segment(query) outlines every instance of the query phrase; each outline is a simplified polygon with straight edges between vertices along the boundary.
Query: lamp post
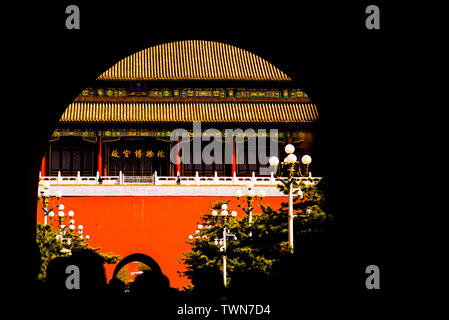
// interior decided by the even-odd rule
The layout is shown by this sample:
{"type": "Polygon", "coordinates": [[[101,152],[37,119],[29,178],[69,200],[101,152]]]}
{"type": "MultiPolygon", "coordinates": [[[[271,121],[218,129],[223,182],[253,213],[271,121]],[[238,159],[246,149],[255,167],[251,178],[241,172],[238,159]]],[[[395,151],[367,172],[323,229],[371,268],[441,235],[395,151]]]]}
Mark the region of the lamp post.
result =
{"type": "MultiPolygon", "coordinates": [[[[220,251],[224,252],[223,257],[223,281],[225,288],[227,285],[227,259],[226,255],[227,241],[227,237],[230,236],[234,237],[234,240],[238,239],[237,238],[235,234],[230,233],[229,229],[227,227],[223,227],[222,236],[222,238],[215,238],[214,240],[214,244],[218,246],[220,246],[220,251]]],[[[222,204],[221,209],[220,216],[226,217],[229,215],[228,208],[227,204],[222,204]]],[[[230,215],[234,217],[238,216],[236,211],[232,211],[230,215]]],[[[213,216],[217,216],[218,212],[215,210],[213,210],[212,213],[213,216]]]]}
{"type": "Polygon", "coordinates": [[[52,202],[52,206],[55,206],[54,202],[54,198],[58,199],[57,200],[57,206],[59,209],[60,203],[60,198],[62,197],[62,193],[59,189],[53,194],[51,194],[49,190],[50,184],[47,180],[42,183],[44,189],[40,193],[39,198],[38,196],[38,201],[42,201],[43,205],[42,209],[44,212],[44,225],[48,224],[47,223],[47,216],[50,216],[50,218],[54,216],[54,208],[49,208],[50,200],[50,198],[52,202]]]}
{"type": "MultiPolygon", "coordinates": [[[[238,239],[235,234],[230,233],[230,230],[225,226],[223,225],[222,238],[214,238],[214,245],[220,246],[220,251],[224,252],[223,259],[223,283],[226,288],[227,282],[227,260],[226,255],[227,241],[227,237],[233,237],[234,240],[238,239]]],[[[211,210],[211,215],[216,218],[221,217],[226,221],[227,217],[231,216],[233,218],[237,218],[237,212],[233,211],[229,212],[227,204],[222,204],[220,212],[216,210],[211,210]]],[[[189,239],[192,240],[195,238],[199,240],[200,236],[201,230],[205,228],[208,229],[212,227],[209,223],[204,227],[202,224],[198,224],[198,226],[195,232],[197,236],[189,235],[189,239]]],[[[205,234],[203,238],[207,238],[205,234]]]]}
{"type": "Polygon", "coordinates": [[[58,190],[52,195],[49,190],[50,184],[47,180],[42,183],[44,189],[40,193],[38,197],[38,201],[42,201],[44,214],[44,225],[48,225],[47,217],[50,217],[50,223],[53,227],[53,217],[55,217],[55,212],[58,208],[57,217],[57,226],[59,229],[59,234],[55,235],[57,240],[61,241],[63,248],[61,249],[61,253],[66,253],[71,254],[71,249],[66,246],[71,246],[73,237],[78,230],[78,238],[89,241],[90,237],[89,235],[83,236],[83,225],[79,225],[76,228],[74,217],[75,213],[71,209],[67,214],[63,211],[66,207],[59,202],[62,196],[62,192],[58,190]],[[50,200],[51,198],[53,208],[49,208],[50,200]],[[58,199],[55,207],[54,198],[58,199]]]}
{"type": "Polygon", "coordinates": [[[234,240],[238,240],[235,234],[231,233],[230,232],[228,228],[224,227],[223,229],[222,238],[216,238],[214,239],[214,243],[216,246],[220,246],[220,251],[224,253],[223,256],[223,281],[225,288],[227,285],[227,258],[226,254],[227,244],[227,237],[233,237],[234,240]]]}
{"type": "MultiPolygon", "coordinates": [[[[308,175],[308,167],[312,160],[309,155],[305,155],[301,158],[301,162],[305,165],[305,169],[304,173],[301,169],[301,163],[297,159],[296,155],[294,154],[295,148],[292,144],[287,144],[284,149],[287,155],[281,164],[276,156],[274,156],[269,159],[270,166],[274,166],[274,172],[276,172],[276,168],[280,163],[281,167],[286,167],[288,175],[287,178],[289,191],[288,195],[289,199],[288,220],[288,241],[290,249],[294,250],[293,224],[294,217],[293,212],[293,182],[295,174],[296,173],[300,176],[303,177],[308,175]],[[296,172],[296,166],[298,168],[296,172]]],[[[302,199],[302,192],[303,191],[299,190],[299,195],[302,199]]],[[[282,168],[280,172],[282,176],[282,168]]]]}
{"type": "MultiPolygon", "coordinates": [[[[78,230],[78,235],[80,239],[84,239],[83,233],[84,231],[84,226],[80,224],[77,228],[75,225],[75,221],[73,218],[75,214],[73,210],[70,210],[66,215],[64,211],[61,211],[64,209],[64,205],[60,204],[59,207],[60,211],[58,213],[58,220],[59,234],[57,237],[60,241],[69,245],[71,244],[71,238],[66,236],[66,232],[74,233],[78,230]]],[[[90,239],[90,235],[86,235],[85,239],[88,240],[90,239]]]]}
{"type": "Polygon", "coordinates": [[[227,204],[222,204],[220,213],[219,214],[217,210],[212,210],[211,212],[212,216],[216,217],[217,216],[228,217],[226,216],[232,215],[230,216],[235,217],[237,216],[237,212],[236,211],[232,211],[231,213],[228,212],[228,208],[227,204]]]}
{"type": "MultiPolygon", "coordinates": [[[[231,216],[234,218],[238,216],[236,211],[232,211],[231,213],[228,212],[228,208],[227,204],[222,204],[220,213],[216,210],[211,210],[211,215],[214,217],[218,217],[220,216],[226,219],[226,217],[231,216]]],[[[208,229],[212,227],[212,226],[208,224],[205,226],[201,225],[203,224],[198,224],[198,226],[195,232],[197,236],[194,236],[191,234],[188,236],[189,240],[193,240],[193,238],[200,238],[199,234],[203,228],[207,228],[208,229]]]]}
{"type": "MultiPolygon", "coordinates": [[[[244,194],[241,190],[237,190],[235,193],[236,198],[237,196],[238,203],[237,207],[241,207],[240,200],[240,198],[244,196],[246,198],[247,208],[242,207],[243,211],[247,214],[248,218],[248,222],[250,226],[252,223],[252,216],[253,206],[254,200],[258,201],[259,199],[262,204],[265,194],[266,193],[262,190],[257,193],[255,192],[253,183],[251,183],[247,185],[247,190],[244,194]]],[[[250,231],[249,236],[252,236],[252,233],[250,231]]]]}

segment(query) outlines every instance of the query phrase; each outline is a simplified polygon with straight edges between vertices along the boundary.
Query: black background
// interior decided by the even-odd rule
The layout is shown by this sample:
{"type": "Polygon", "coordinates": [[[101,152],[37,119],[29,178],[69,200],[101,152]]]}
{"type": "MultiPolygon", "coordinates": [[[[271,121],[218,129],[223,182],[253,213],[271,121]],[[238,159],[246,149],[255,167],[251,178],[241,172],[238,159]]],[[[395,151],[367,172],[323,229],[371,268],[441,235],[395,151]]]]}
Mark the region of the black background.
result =
{"type": "Polygon", "coordinates": [[[408,250],[402,234],[406,227],[401,218],[406,214],[401,207],[406,192],[395,181],[401,178],[402,131],[399,125],[404,106],[396,103],[394,98],[401,74],[400,63],[403,58],[396,49],[403,39],[395,21],[398,13],[381,1],[327,4],[323,2],[308,4],[282,2],[205,2],[161,3],[126,1],[121,3],[109,2],[61,2],[57,4],[28,4],[3,11],[5,16],[10,16],[5,32],[7,43],[3,48],[7,54],[5,66],[10,99],[3,98],[4,125],[2,167],[13,183],[8,185],[10,197],[5,197],[5,213],[15,233],[12,257],[14,273],[12,288],[20,287],[19,295],[25,290],[30,272],[29,248],[32,243],[38,175],[42,153],[57,121],[68,104],[101,73],[121,59],[139,50],[164,42],[191,39],[220,41],[251,51],[272,63],[294,79],[296,87],[303,89],[319,107],[321,122],[321,147],[323,174],[329,177],[330,206],[337,219],[339,258],[329,263],[329,272],[338,271],[345,284],[342,298],[349,305],[361,303],[379,309],[405,289],[408,250]],[[368,291],[365,287],[365,267],[371,264],[379,265],[381,272],[381,290],[368,291]],[[365,29],[365,7],[370,4],[378,4],[381,12],[381,30],[365,29]],[[81,30],[65,29],[65,7],[70,4],[78,4],[81,14],[81,30]],[[13,285],[23,280],[23,286],[13,285]]]}

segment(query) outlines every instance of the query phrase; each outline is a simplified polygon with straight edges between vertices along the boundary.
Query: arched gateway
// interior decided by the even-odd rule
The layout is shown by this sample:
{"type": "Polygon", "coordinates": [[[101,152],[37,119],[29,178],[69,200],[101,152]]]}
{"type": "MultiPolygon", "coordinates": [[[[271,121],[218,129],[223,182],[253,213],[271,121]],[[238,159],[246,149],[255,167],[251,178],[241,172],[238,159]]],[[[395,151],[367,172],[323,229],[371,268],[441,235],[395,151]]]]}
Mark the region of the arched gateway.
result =
{"type": "MultiPolygon", "coordinates": [[[[276,182],[270,171],[268,158],[273,155],[283,157],[283,146],[287,143],[295,144],[298,159],[305,154],[313,155],[315,144],[314,125],[318,119],[317,109],[305,92],[293,86],[292,79],[269,62],[248,51],[220,42],[190,40],[161,44],[138,52],[118,62],[99,76],[93,86],[85,89],[65,110],[52,136],[42,163],[40,190],[44,181],[50,182],[50,192],[61,191],[66,209],[75,211],[75,220],[82,222],[93,246],[101,247],[103,252],[112,251],[123,256],[138,252],[146,254],[158,261],[173,286],[180,288],[189,281],[177,275],[184,267],[178,261],[182,252],[190,250],[185,241],[195,229],[200,212],[206,212],[211,201],[230,200],[233,205],[235,191],[252,182],[267,195],[264,201],[275,207],[285,200],[276,188],[276,182]]],[[[38,207],[38,223],[43,221],[42,208],[38,207]]],[[[107,269],[108,278],[112,276],[113,267],[107,269]]]]}
{"type": "Polygon", "coordinates": [[[156,261],[152,258],[147,255],[138,253],[134,253],[134,254],[129,255],[120,261],[115,268],[113,274],[113,278],[116,278],[120,270],[125,266],[130,263],[135,262],[140,262],[144,264],[150,268],[152,272],[161,273],[162,273],[162,271],[160,267],[156,261]]]}

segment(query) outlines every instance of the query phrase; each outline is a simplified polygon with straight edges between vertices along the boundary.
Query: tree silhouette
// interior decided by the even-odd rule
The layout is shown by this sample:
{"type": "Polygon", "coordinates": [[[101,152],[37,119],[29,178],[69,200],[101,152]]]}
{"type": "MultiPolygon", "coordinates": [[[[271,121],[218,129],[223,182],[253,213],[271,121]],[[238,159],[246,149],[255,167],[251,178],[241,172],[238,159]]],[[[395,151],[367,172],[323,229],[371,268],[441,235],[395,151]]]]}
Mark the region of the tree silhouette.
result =
{"type": "MultiPolygon", "coordinates": [[[[229,203],[229,201],[217,201],[210,204],[208,212],[200,216],[199,225],[203,227],[198,229],[191,239],[187,241],[192,247],[192,251],[183,253],[181,260],[186,266],[186,271],[182,274],[193,281],[198,274],[212,273],[221,270],[223,266],[222,257],[225,253],[227,257],[227,269],[229,277],[228,281],[232,282],[232,274],[249,273],[263,274],[269,278],[276,274],[275,265],[281,258],[292,255],[288,245],[287,237],[288,225],[288,203],[282,203],[281,208],[274,209],[269,205],[260,205],[262,213],[253,215],[251,224],[249,224],[248,214],[241,218],[237,218],[230,216],[212,215],[212,210],[220,210],[223,203],[229,203]],[[221,251],[214,240],[222,237],[223,228],[227,228],[232,233],[236,235],[236,239],[230,239],[227,243],[226,253],[221,251]]],[[[325,179],[315,184],[308,180],[299,182],[292,181],[295,192],[294,203],[294,235],[296,243],[300,243],[303,238],[312,233],[326,232],[333,224],[333,216],[327,211],[326,198],[326,188],[325,179]]],[[[289,183],[286,179],[277,187],[288,195],[289,183]]]]}

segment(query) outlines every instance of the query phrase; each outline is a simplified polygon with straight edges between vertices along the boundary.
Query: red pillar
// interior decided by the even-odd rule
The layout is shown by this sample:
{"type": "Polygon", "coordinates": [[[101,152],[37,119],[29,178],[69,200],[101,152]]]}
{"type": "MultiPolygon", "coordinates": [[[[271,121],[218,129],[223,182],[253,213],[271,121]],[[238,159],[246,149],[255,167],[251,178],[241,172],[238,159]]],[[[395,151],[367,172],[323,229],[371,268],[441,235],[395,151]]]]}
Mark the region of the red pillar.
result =
{"type": "Polygon", "coordinates": [[[232,154],[232,176],[236,175],[236,154],[235,141],[235,137],[233,137],[232,154]]]}
{"type": "Polygon", "coordinates": [[[102,138],[100,135],[98,138],[97,144],[98,142],[98,146],[97,163],[97,171],[98,171],[100,176],[102,176],[102,142],[102,138]]]}
{"type": "Polygon", "coordinates": [[[178,136],[177,150],[176,167],[176,176],[180,176],[181,174],[181,167],[180,154],[180,141],[178,136]]]}
{"type": "Polygon", "coordinates": [[[41,173],[41,177],[46,176],[46,153],[44,153],[41,164],[41,170],[40,168],[41,173]]]}
{"type": "Polygon", "coordinates": [[[103,172],[103,176],[108,176],[108,168],[107,157],[108,149],[106,143],[105,145],[104,151],[105,155],[103,162],[102,160],[103,172]]]}

